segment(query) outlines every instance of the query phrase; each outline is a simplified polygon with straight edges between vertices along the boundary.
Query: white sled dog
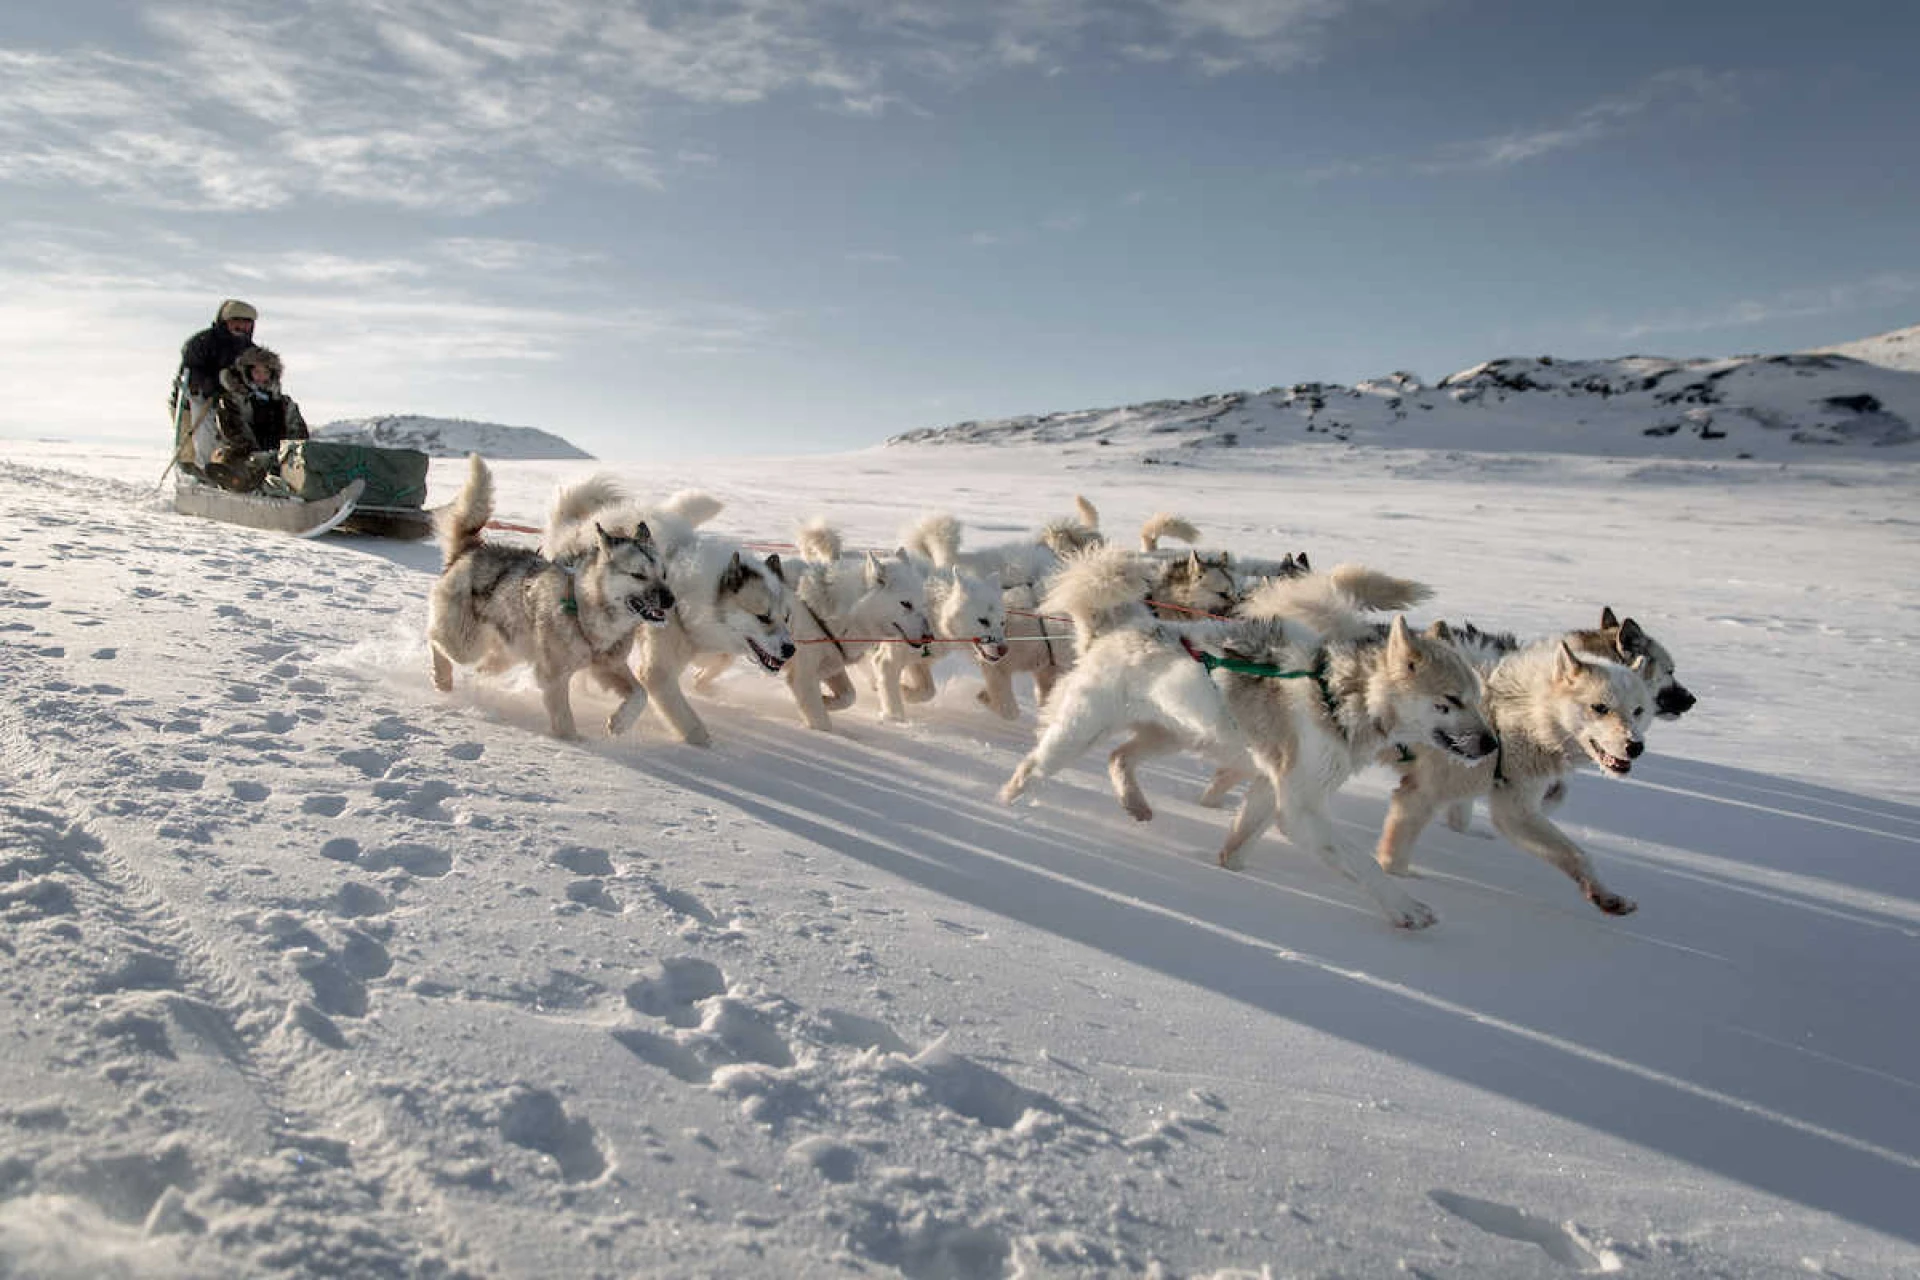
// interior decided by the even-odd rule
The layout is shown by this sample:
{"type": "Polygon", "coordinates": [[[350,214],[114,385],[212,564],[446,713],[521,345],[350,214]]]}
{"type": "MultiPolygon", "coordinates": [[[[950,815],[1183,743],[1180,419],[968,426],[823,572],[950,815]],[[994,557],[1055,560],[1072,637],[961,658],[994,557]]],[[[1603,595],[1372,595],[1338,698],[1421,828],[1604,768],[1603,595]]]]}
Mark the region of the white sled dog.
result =
{"type": "Polygon", "coordinates": [[[1626,915],[1638,905],[1604,886],[1584,851],[1550,820],[1573,770],[1589,760],[1610,776],[1625,776],[1644,749],[1644,730],[1652,714],[1675,719],[1695,705],[1695,697],[1676,679],[1672,655],[1631,619],[1620,621],[1610,608],[1602,611],[1602,626],[1521,647],[1510,634],[1462,628],[1459,642],[1485,671],[1486,711],[1502,741],[1496,771],[1467,773],[1431,753],[1415,750],[1409,759],[1392,762],[1401,773],[1376,850],[1377,862],[1392,875],[1409,875],[1413,848],[1434,814],[1445,808],[1450,827],[1466,830],[1474,798],[1486,796],[1493,825],[1507,840],[1568,874],[1591,903],[1607,914],[1626,915]]]}
{"type": "Polygon", "coordinates": [[[1255,779],[1218,858],[1223,866],[1238,867],[1242,848],[1278,816],[1288,836],[1365,889],[1395,926],[1417,929],[1433,922],[1434,914],[1388,879],[1363,850],[1347,848],[1336,836],[1327,805],[1337,788],[1386,744],[1430,743],[1471,760],[1490,756],[1496,745],[1476,707],[1480,684],[1472,669],[1447,642],[1444,627],[1416,636],[1398,615],[1382,634],[1352,622],[1342,627],[1356,638],[1331,638],[1284,615],[1191,625],[1154,621],[1140,602],[1142,567],[1105,551],[1070,560],[1057,579],[1047,603],[1073,617],[1083,656],[1047,706],[1042,737],[1000,793],[1007,803],[1115,728],[1130,728],[1133,735],[1110,755],[1110,774],[1123,806],[1138,819],[1152,817],[1134,774],[1140,758],[1182,748],[1207,754],[1225,771],[1255,779]]]}
{"type": "MultiPolygon", "coordinates": [[[[925,578],[928,616],[938,640],[950,645],[970,644],[968,652],[983,672],[1007,660],[1010,652],[1004,594],[1000,583],[959,566],[960,522],[944,513],[925,517],[902,532],[903,546],[931,567],[925,578]]],[[[908,650],[899,678],[901,694],[907,702],[926,702],[935,696],[934,668],[940,655],[922,657],[908,650]]],[[[876,687],[883,676],[879,666],[887,655],[878,652],[874,655],[876,687]]]]}
{"type": "Polygon", "coordinates": [[[520,662],[532,665],[555,737],[578,737],[568,689],[574,672],[590,668],[622,700],[607,722],[610,735],[628,730],[647,705],[647,695],[625,668],[637,627],[662,625],[675,600],[649,527],[640,522],[618,536],[596,527],[571,560],[558,564],[527,548],[488,543],[479,536],[493,514],[493,481],[483,459],[474,453],[462,492],[435,518],[445,564],[429,598],[428,634],[435,687],[451,691],[455,662],[498,673],[520,662]]]}
{"type": "Polygon", "coordinates": [[[798,543],[804,563],[783,565],[794,598],[793,627],[798,649],[784,674],[807,727],[824,731],[832,728],[828,712],[852,706],[856,695],[848,669],[875,650],[875,677],[885,718],[897,722],[906,719],[900,678],[908,661],[928,658],[935,638],[926,611],[926,584],[923,571],[902,547],[886,557],[870,552],[856,558],[843,558],[841,538],[824,520],[815,518],[799,530],[798,543]]]}
{"type": "Polygon", "coordinates": [[[760,561],[734,541],[698,533],[694,527],[720,510],[717,500],[686,490],[652,509],[635,503],[613,479],[602,476],[581,481],[557,494],[545,534],[549,554],[564,554],[582,544],[596,526],[618,531],[647,524],[661,547],[666,581],[675,598],[663,626],[642,632],[635,647],[636,676],[657,715],[680,740],[695,746],[709,746],[712,735],[681,689],[682,675],[697,659],[746,654],[764,671],[777,674],[794,653],[789,621],[790,604],[777,554],[760,561]]]}
{"type": "MultiPolygon", "coordinates": [[[[982,665],[983,686],[976,699],[1006,720],[1020,717],[1014,682],[1022,673],[1033,677],[1037,705],[1045,704],[1058,680],[1071,668],[1076,658],[1070,627],[1047,615],[1042,606],[1047,584],[1060,565],[1062,556],[1103,544],[1098,511],[1084,496],[1075,495],[1075,515],[1049,521],[1028,538],[956,552],[955,566],[1000,585],[1009,653],[999,662],[982,665]]],[[[907,547],[932,559],[932,552],[911,529],[907,536],[907,547]]]]}

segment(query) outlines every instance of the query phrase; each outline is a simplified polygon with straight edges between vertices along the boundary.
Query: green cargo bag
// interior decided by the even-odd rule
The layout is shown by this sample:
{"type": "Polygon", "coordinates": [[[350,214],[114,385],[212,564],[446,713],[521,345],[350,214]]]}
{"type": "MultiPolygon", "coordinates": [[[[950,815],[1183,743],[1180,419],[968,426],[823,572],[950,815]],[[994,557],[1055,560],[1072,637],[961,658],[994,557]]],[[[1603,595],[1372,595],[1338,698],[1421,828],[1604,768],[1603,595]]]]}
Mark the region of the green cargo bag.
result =
{"type": "Polygon", "coordinates": [[[283,442],[280,451],[279,470],[295,496],[310,500],[332,496],[357,478],[367,482],[358,507],[422,508],[427,492],[428,455],[418,450],[380,447],[315,439],[283,442]]]}

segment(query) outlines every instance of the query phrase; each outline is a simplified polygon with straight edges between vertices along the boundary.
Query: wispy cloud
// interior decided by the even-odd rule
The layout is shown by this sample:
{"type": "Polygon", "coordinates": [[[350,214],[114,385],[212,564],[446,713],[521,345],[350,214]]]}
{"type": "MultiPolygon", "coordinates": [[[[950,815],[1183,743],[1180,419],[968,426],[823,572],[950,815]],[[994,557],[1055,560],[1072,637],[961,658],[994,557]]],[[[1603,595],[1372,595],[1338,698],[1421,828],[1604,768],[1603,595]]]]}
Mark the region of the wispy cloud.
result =
{"type": "Polygon", "coordinates": [[[1343,160],[1319,167],[1304,175],[1309,182],[1327,182],[1400,173],[1435,175],[1500,171],[1563,152],[1593,145],[1640,128],[1737,109],[1747,78],[1737,73],[1685,67],[1662,70],[1628,91],[1594,102],[1555,122],[1479,138],[1445,143],[1426,155],[1409,158],[1374,157],[1343,160]]]}
{"type": "Polygon", "coordinates": [[[1696,333],[1753,326],[1781,320],[1843,314],[1910,302],[1920,295],[1920,275],[1886,273],[1855,281],[1814,288],[1785,291],[1765,298],[1741,300],[1711,308],[1669,310],[1622,321],[1601,317],[1587,322],[1588,332],[1613,340],[1631,341],[1650,336],[1696,333]]]}
{"type": "Polygon", "coordinates": [[[909,109],[924,84],[963,85],[1011,68],[1047,74],[1141,58],[1180,63],[1207,75],[1244,66],[1283,67],[1312,57],[1347,10],[1424,0],[1001,0],[959,7],[922,0],[688,0],[609,6],[593,0],[303,0],[254,9],[151,2],[139,10],[141,29],[116,34],[121,46],[54,50],[0,49],[0,181],[82,188],[119,202],[162,209],[276,209],[313,197],[439,211],[483,210],[530,199],[554,169],[585,168],[644,184],[661,184],[681,162],[677,145],[663,159],[651,142],[653,115],[662,106],[741,107],[780,98],[859,115],[909,109]]]}
{"type": "Polygon", "coordinates": [[[1417,164],[1415,168],[1434,173],[1505,168],[1562,151],[1589,145],[1622,133],[1646,121],[1730,108],[1739,103],[1739,75],[1691,67],[1666,70],[1653,76],[1629,92],[1592,103],[1566,120],[1548,126],[1447,145],[1433,156],[1417,164]]]}

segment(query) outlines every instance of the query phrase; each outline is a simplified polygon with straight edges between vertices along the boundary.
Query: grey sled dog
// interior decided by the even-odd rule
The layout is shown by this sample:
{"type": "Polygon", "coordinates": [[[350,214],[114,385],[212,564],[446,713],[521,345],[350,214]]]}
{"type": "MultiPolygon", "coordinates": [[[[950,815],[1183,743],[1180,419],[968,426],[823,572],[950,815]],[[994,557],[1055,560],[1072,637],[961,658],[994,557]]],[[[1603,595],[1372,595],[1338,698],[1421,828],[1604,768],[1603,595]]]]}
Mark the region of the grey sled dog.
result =
{"type": "Polygon", "coordinates": [[[532,665],[555,737],[578,737],[568,686],[574,673],[589,668],[623,700],[607,721],[610,735],[629,729],[647,705],[647,695],[626,671],[626,661],[638,627],[663,624],[675,601],[649,528],[643,522],[621,537],[597,528],[571,564],[556,563],[527,548],[488,543],[479,536],[492,516],[493,480],[483,460],[474,453],[462,493],[435,518],[445,563],[430,595],[428,630],[434,686],[451,691],[455,662],[500,672],[520,661],[532,665]]]}
{"type": "Polygon", "coordinates": [[[709,746],[712,735],[683,692],[680,679],[698,659],[744,653],[765,672],[777,674],[795,652],[789,628],[790,597],[784,586],[777,554],[758,561],[734,541],[698,533],[695,526],[719,510],[718,502],[700,493],[681,493],[652,508],[635,503],[612,478],[596,475],[557,493],[548,521],[545,544],[551,553],[564,556],[586,545],[600,527],[624,532],[646,524],[660,545],[666,580],[675,597],[663,626],[643,631],[635,645],[635,673],[655,712],[678,738],[692,746],[709,746]]]}
{"type": "Polygon", "coordinates": [[[1391,881],[1362,849],[1346,847],[1336,836],[1328,805],[1334,792],[1384,746],[1429,742],[1470,760],[1489,756],[1496,745],[1477,709],[1479,678],[1447,641],[1444,626],[1417,636],[1398,615],[1382,636],[1356,623],[1345,626],[1353,638],[1333,637],[1282,614],[1201,624],[1155,622],[1142,602],[1143,567],[1122,553],[1102,548],[1071,559],[1055,581],[1046,603],[1072,616],[1083,655],[1045,707],[1042,737],[1000,792],[1009,804],[1030,784],[1091,747],[1106,731],[1127,727],[1133,735],[1110,755],[1110,774],[1124,808],[1139,820],[1152,817],[1133,772],[1140,758],[1178,749],[1199,750],[1226,771],[1255,780],[1218,857],[1223,866],[1238,867],[1242,848],[1277,817],[1289,837],[1365,890],[1394,925],[1412,930],[1433,923],[1433,912],[1391,881]]]}
{"type": "Polygon", "coordinates": [[[1610,915],[1634,912],[1637,904],[1605,887],[1584,851],[1548,817],[1564,793],[1567,777],[1580,763],[1590,761],[1610,776],[1625,776],[1644,749],[1644,730],[1652,714],[1676,719],[1696,702],[1675,677],[1672,657],[1630,618],[1621,623],[1608,608],[1599,627],[1519,647],[1510,636],[1465,628],[1461,641],[1486,671],[1485,709],[1502,741],[1497,770],[1471,773],[1420,749],[1395,764],[1401,774],[1375,854],[1380,866],[1393,875],[1408,875],[1413,847],[1435,813],[1447,808],[1449,824],[1464,830],[1472,799],[1485,795],[1495,828],[1515,845],[1554,866],[1575,881],[1588,901],[1610,915]]]}

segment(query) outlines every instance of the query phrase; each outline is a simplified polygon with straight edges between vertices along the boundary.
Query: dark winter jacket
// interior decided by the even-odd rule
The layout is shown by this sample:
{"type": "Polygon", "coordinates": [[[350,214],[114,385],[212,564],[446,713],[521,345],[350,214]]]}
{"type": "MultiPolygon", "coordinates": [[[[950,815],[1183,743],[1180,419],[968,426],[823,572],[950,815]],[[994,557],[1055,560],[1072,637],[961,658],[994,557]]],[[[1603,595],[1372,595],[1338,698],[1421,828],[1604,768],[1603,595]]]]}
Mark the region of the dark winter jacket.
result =
{"type": "Polygon", "coordinates": [[[281,390],[282,363],[278,355],[266,347],[255,345],[242,352],[232,365],[218,374],[219,399],[216,409],[220,449],[229,457],[242,457],[259,450],[276,450],[283,440],[305,440],[310,434],[297,404],[281,390]],[[263,384],[254,384],[249,373],[255,367],[265,368],[269,376],[263,384]]]}
{"type": "Polygon", "coordinates": [[[181,356],[186,375],[186,387],[190,395],[200,398],[210,398],[220,392],[219,379],[222,371],[230,367],[235,359],[254,345],[251,336],[231,333],[223,322],[217,319],[210,327],[195,334],[183,345],[181,356]]]}

